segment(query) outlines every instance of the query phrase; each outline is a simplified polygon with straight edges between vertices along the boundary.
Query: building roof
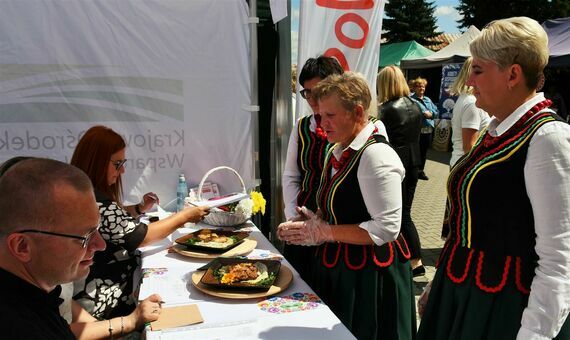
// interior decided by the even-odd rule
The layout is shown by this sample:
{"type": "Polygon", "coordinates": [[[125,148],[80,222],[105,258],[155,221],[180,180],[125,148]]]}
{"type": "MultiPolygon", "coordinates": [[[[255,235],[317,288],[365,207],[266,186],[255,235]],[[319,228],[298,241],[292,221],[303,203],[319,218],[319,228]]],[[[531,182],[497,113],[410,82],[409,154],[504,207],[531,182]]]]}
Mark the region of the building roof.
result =
{"type": "Polygon", "coordinates": [[[426,39],[430,43],[424,46],[434,51],[438,51],[447,46],[454,41],[459,38],[462,34],[460,33],[441,33],[441,34],[435,37],[426,39]]]}

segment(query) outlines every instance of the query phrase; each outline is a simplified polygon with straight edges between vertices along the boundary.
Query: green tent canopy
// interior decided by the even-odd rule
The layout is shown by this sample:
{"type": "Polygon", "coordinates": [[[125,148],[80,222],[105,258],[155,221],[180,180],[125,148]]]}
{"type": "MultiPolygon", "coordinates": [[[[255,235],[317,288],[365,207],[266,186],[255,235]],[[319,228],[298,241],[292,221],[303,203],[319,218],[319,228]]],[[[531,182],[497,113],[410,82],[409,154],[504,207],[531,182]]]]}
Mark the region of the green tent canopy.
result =
{"type": "Polygon", "coordinates": [[[425,57],[430,55],[434,53],[434,52],[427,48],[412,40],[413,41],[402,42],[398,43],[382,44],[380,48],[379,67],[381,68],[390,65],[395,65],[399,66],[402,59],[413,59],[425,57]]]}

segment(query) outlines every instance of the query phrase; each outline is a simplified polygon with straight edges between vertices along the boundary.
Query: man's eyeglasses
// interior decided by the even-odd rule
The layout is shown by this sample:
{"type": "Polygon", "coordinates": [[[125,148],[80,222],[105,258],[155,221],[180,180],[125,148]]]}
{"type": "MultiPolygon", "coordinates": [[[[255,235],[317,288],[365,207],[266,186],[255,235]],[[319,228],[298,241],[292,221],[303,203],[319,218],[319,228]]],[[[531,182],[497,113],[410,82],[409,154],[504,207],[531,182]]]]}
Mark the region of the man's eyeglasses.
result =
{"type": "Polygon", "coordinates": [[[311,94],[312,94],[310,89],[304,89],[300,91],[301,96],[305,99],[307,99],[311,98],[311,94]]]}
{"type": "Polygon", "coordinates": [[[44,231],[33,229],[27,229],[23,230],[15,231],[15,233],[36,233],[55,236],[70,238],[81,240],[82,242],[81,244],[82,248],[86,248],[94,234],[98,231],[99,227],[96,227],[87,234],[84,236],[79,236],[61,233],[52,232],[44,231]]]}
{"type": "Polygon", "coordinates": [[[121,159],[123,160],[111,161],[110,161],[113,165],[117,171],[127,162],[127,159],[121,159]]]}

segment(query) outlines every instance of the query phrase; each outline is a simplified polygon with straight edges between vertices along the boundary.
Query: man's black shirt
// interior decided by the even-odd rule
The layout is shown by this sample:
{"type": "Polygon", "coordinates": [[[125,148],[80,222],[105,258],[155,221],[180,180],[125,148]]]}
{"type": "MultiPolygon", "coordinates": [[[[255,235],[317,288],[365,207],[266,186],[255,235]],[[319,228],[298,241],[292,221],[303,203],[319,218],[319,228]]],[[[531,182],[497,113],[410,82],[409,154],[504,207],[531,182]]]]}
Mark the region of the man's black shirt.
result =
{"type": "Polygon", "coordinates": [[[5,270],[0,267],[0,322],[2,325],[1,333],[8,339],[75,339],[68,324],[59,314],[59,306],[63,300],[59,298],[61,291],[61,287],[57,286],[54,290],[48,293],[5,270]]]}

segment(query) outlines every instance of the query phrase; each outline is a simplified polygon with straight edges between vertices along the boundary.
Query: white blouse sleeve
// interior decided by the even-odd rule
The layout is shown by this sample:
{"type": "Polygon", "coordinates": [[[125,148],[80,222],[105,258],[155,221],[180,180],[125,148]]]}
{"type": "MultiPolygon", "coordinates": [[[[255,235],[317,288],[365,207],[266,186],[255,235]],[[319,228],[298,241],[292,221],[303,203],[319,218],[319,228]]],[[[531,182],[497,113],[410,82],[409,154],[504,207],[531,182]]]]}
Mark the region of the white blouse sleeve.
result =
{"type": "Polygon", "coordinates": [[[402,197],[401,184],[404,177],[405,171],[400,159],[394,150],[389,146],[383,143],[378,143],[368,146],[361,158],[357,174],[359,185],[367,209],[372,219],[364,222],[358,226],[367,231],[375,244],[380,245],[395,240],[399,234],[400,230],[402,207],[402,197]]]}
{"type": "Polygon", "coordinates": [[[536,237],[535,250],[539,257],[527,306],[522,315],[521,326],[517,338],[518,340],[541,339],[550,339],[556,336],[570,311],[570,140],[570,125],[559,122],[545,124],[535,134],[530,143],[524,170],[527,192],[533,209],[536,237]]]}
{"type": "Polygon", "coordinates": [[[297,197],[300,191],[301,172],[298,168],[297,158],[298,148],[298,135],[299,119],[295,124],[293,129],[291,132],[288,145],[285,165],[282,177],[282,183],[283,197],[285,208],[284,210],[287,221],[297,215],[295,209],[297,202],[297,197]]]}

